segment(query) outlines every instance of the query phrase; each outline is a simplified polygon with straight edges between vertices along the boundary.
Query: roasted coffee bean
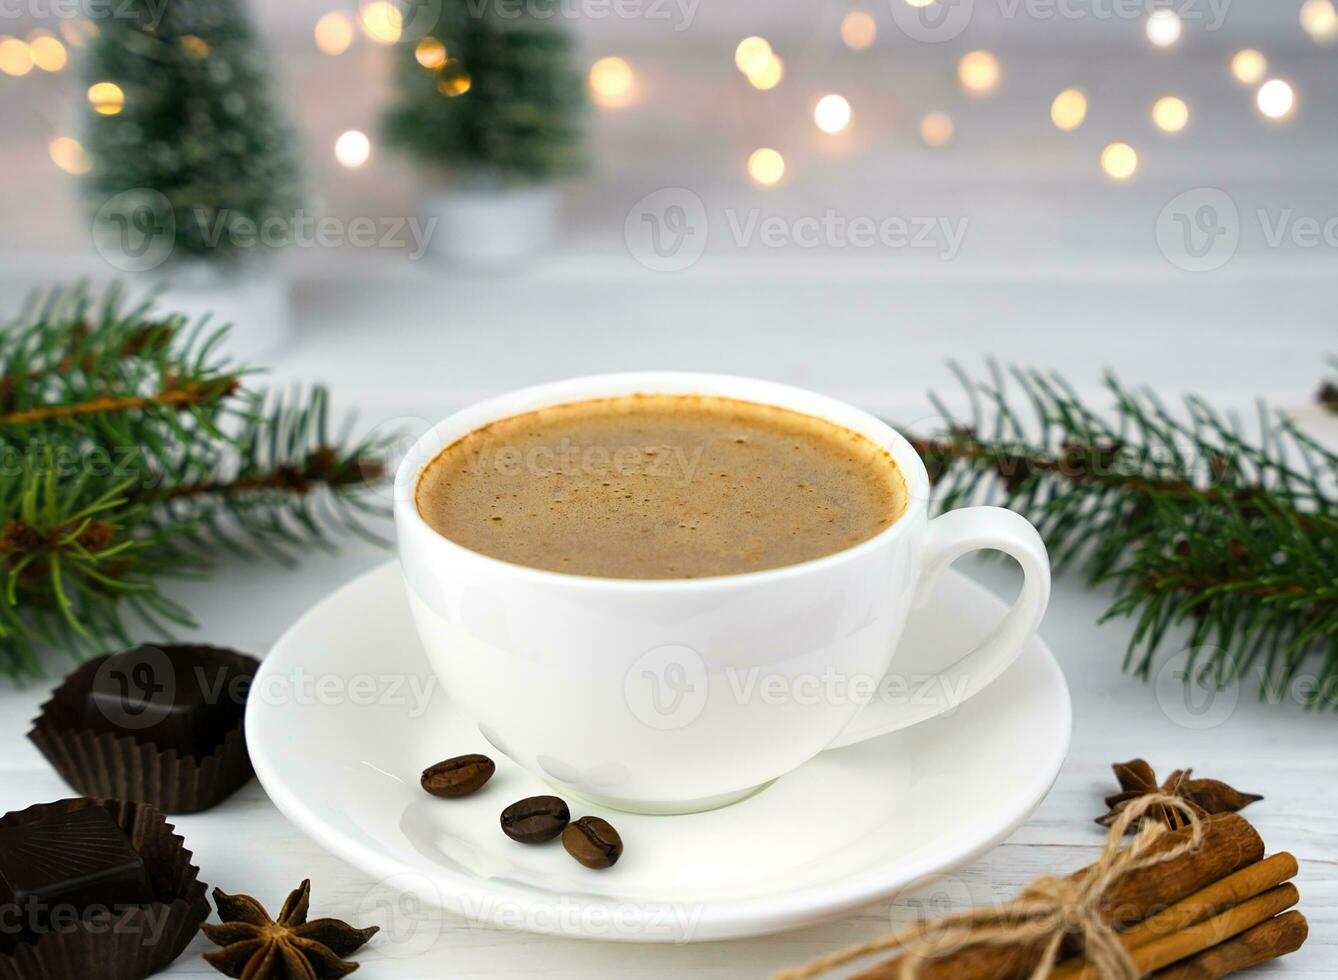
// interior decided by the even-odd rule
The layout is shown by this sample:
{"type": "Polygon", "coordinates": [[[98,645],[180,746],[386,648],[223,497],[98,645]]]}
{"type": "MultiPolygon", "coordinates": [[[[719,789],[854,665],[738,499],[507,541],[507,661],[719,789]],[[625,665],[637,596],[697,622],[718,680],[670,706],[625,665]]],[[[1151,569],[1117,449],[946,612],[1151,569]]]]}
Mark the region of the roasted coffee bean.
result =
{"type": "Polygon", "coordinates": [[[451,758],[431,766],[422,773],[421,782],[422,788],[435,797],[456,798],[472,794],[483,786],[495,773],[495,765],[491,759],[481,754],[471,754],[451,758]]]}
{"type": "Polygon", "coordinates": [[[562,800],[554,796],[537,796],[516,801],[502,811],[500,821],[503,832],[512,839],[522,843],[543,843],[554,839],[562,833],[570,819],[569,806],[562,800]]]}
{"type": "Polygon", "coordinates": [[[619,834],[609,823],[600,817],[585,816],[567,825],[562,835],[563,846],[572,857],[584,866],[594,869],[604,869],[616,864],[623,851],[623,845],[619,834]]]}

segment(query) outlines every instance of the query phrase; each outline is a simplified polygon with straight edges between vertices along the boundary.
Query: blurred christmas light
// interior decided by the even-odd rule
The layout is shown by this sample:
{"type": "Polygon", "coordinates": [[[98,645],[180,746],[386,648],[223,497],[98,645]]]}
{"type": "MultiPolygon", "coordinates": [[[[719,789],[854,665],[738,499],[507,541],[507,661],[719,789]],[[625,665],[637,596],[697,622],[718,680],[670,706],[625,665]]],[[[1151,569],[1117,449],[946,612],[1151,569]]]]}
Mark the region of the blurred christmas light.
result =
{"type": "Polygon", "coordinates": [[[67,173],[77,175],[86,173],[90,168],[90,163],[82,146],[77,140],[67,136],[62,136],[52,140],[49,146],[49,153],[52,160],[59,168],[67,173]]]}
{"type": "Polygon", "coordinates": [[[60,31],[67,44],[76,47],[82,47],[86,41],[99,34],[99,30],[95,24],[84,18],[69,18],[61,20],[60,31]]]}
{"type": "Polygon", "coordinates": [[[735,64],[739,71],[746,75],[750,75],[762,69],[773,56],[772,48],[766,39],[756,36],[749,36],[740,41],[735,50],[735,64]]]}
{"type": "Polygon", "coordinates": [[[1184,129],[1189,119],[1189,110],[1187,105],[1182,99],[1172,96],[1167,96],[1158,99],[1154,104],[1152,111],[1152,118],[1155,125],[1164,132],[1171,133],[1177,133],[1184,129]]]}
{"type": "Polygon", "coordinates": [[[951,141],[954,133],[954,123],[951,117],[945,113],[936,111],[926,114],[922,119],[920,125],[920,134],[922,139],[929,147],[936,148],[944,146],[951,141]]]}
{"type": "Polygon", "coordinates": [[[314,30],[315,43],[322,53],[333,56],[341,55],[352,45],[355,35],[354,28],[348,16],[340,11],[331,11],[321,16],[316,23],[314,30]]]}
{"type": "Polygon", "coordinates": [[[13,76],[23,76],[28,74],[34,66],[33,54],[29,45],[23,40],[12,37],[4,37],[0,42],[0,72],[13,76]]]}
{"type": "Polygon", "coordinates": [[[1160,9],[1153,12],[1149,17],[1146,23],[1146,34],[1151,43],[1159,47],[1170,47],[1178,42],[1182,33],[1182,23],[1180,18],[1175,12],[1168,9],[1160,9]]]}
{"type": "Polygon", "coordinates": [[[94,111],[103,115],[116,115],[123,109],[125,98],[123,90],[113,82],[98,82],[89,87],[87,91],[87,98],[94,111]]]}
{"type": "Polygon", "coordinates": [[[1101,168],[1110,178],[1120,181],[1126,180],[1133,176],[1138,166],[1138,158],[1134,149],[1126,143],[1118,142],[1110,144],[1103,149],[1100,159],[1101,168]]]}
{"type": "Polygon", "coordinates": [[[1050,113],[1053,124],[1060,130],[1071,131],[1081,126],[1087,113],[1087,99],[1082,90],[1075,88],[1068,88],[1059,93],[1052,102],[1050,113]]]}
{"type": "Polygon", "coordinates": [[[910,7],[921,8],[927,7],[937,1],[935,0],[904,0],[910,7]]]}
{"type": "Polygon", "coordinates": [[[770,148],[761,148],[756,150],[749,156],[747,167],[749,175],[758,183],[762,185],[772,185],[779,181],[784,173],[784,160],[780,153],[770,148]]]}
{"type": "Polygon", "coordinates": [[[958,73],[961,83],[966,90],[975,94],[985,94],[991,91],[997,86],[1001,72],[1000,66],[996,57],[988,51],[978,50],[964,55],[958,65],[958,73]]]}
{"type": "Polygon", "coordinates": [[[447,61],[447,51],[444,43],[433,37],[427,36],[420,39],[415,47],[415,57],[418,63],[425,68],[432,70],[440,69],[447,61]]]}
{"type": "Polygon", "coordinates": [[[1302,28],[1318,43],[1328,45],[1338,38],[1338,14],[1331,0],[1306,0],[1300,10],[1299,17],[1302,28]]]}
{"type": "Polygon", "coordinates": [[[611,56],[598,59],[592,66],[589,73],[589,85],[593,99],[597,104],[607,107],[617,107],[625,105],[629,102],[635,79],[634,73],[627,61],[620,57],[611,56]]]}
{"type": "Polygon", "coordinates": [[[397,6],[387,0],[373,0],[362,5],[359,15],[359,24],[364,34],[375,43],[390,45],[399,41],[403,26],[403,17],[397,6]]]}
{"type": "Polygon", "coordinates": [[[34,32],[29,41],[29,50],[32,61],[39,68],[48,72],[58,72],[66,66],[68,59],[67,49],[56,37],[44,32],[34,32]]]}
{"type": "Polygon", "coordinates": [[[203,59],[208,57],[211,49],[208,43],[202,38],[192,34],[182,35],[181,41],[182,47],[192,56],[199,59],[203,59]]]}
{"type": "Polygon", "coordinates": [[[436,85],[438,92],[449,97],[454,97],[462,95],[469,91],[472,86],[472,77],[464,68],[461,62],[456,59],[449,59],[440,70],[436,85]]]}
{"type": "Polygon", "coordinates": [[[342,166],[352,169],[360,167],[370,158],[371,148],[370,140],[363,132],[356,130],[348,130],[340,135],[335,143],[334,152],[336,159],[342,166]]]}
{"type": "Polygon", "coordinates": [[[1233,56],[1231,63],[1231,73],[1236,80],[1243,84],[1256,84],[1263,78],[1267,70],[1267,60],[1261,52],[1253,49],[1242,49],[1233,56]]]}
{"type": "Polygon", "coordinates": [[[876,39],[877,33],[877,27],[876,22],[872,16],[863,10],[855,10],[846,14],[841,23],[841,37],[846,46],[853,50],[865,50],[872,46],[876,39]]]}
{"type": "Polygon", "coordinates": [[[1287,118],[1293,111],[1295,106],[1295,93],[1288,83],[1280,79],[1271,79],[1263,84],[1257,92],[1256,101],[1261,112],[1268,118],[1279,120],[1287,118]]]}
{"type": "Polygon", "coordinates": [[[819,129],[830,134],[840,133],[850,125],[852,117],[852,111],[849,102],[841,96],[836,94],[829,94],[820,99],[814,109],[814,120],[819,129]]]}
{"type": "Polygon", "coordinates": [[[775,87],[783,79],[784,67],[780,58],[772,54],[757,70],[747,73],[748,80],[752,86],[760,90],[769,90],[775,87]]]}

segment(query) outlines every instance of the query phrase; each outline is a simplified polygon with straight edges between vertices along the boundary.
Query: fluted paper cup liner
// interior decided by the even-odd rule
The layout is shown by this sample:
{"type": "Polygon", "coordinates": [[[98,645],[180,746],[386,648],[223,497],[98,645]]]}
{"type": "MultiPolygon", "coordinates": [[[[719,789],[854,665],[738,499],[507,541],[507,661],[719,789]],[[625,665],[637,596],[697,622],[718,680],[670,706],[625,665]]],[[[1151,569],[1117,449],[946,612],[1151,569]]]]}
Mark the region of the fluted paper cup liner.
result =
{"type": "Polygon", "coordinates": [[[206,884],[200,881],[190,852],[160,811],[145,803],[81,798],[37,805],[0,817],[0,829],[36,822],[55,813],[67,813],[98,806],[112,815],[144,862],[157,899],[153,904],[135,906],[108,917],[81,921],[68,930],[41,935],[33,941],[19,943],[8,955],[0,952],[0,980],[140,980],[162,970],[184,951],[210,913],[206,884]]]}
{"type": "MultiPolygon", "coordinates": [[[[199,758],[136,739],[133,734],[91,730],[85,723],[85,711],[95,678],[108,657],[104,656],[86,663],[64,680],[44,705],[28,736],[72,789],[85,796],[151,803],[165,813],[192,813],[212,808],[244,785],[254,775],[240,717],[211,750],[199,758]]],[[[169,655],[174,651],[188,651],[218,664],[229,675],[249,682],[260,666],[256,659],[228,649],[207,646],[161,645],[157,648],[169,655]]]]}

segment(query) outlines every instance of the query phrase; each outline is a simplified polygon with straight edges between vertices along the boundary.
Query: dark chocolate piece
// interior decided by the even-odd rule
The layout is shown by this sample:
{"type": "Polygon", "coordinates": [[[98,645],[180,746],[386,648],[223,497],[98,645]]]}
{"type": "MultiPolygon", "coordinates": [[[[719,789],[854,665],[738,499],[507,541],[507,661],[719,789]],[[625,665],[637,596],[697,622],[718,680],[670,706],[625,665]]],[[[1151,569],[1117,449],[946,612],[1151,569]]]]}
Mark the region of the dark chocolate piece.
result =
{"type": "Polygon", "coordinates": [[[32,941],[48,933],[67,931],[86,918],[157,901],[144,861],[110,813],[99,806],[66,813],[53,813],[34,823],[0,829],[0,949],[10,950],[20,942],[32,941]]]}
{"type": "Polygon", "coordinates": [[[95,731],[129,736],[139,744],[152,744],[162,749],[175,749],[180,756],[205,757],[242,719],[245,708],[244,692],[236,682],[236,674],[205,650],[186,646],[166,648],[145,645],[112,655],[100,666],[90,688],[84,714],[85,726],[95,731]]]}

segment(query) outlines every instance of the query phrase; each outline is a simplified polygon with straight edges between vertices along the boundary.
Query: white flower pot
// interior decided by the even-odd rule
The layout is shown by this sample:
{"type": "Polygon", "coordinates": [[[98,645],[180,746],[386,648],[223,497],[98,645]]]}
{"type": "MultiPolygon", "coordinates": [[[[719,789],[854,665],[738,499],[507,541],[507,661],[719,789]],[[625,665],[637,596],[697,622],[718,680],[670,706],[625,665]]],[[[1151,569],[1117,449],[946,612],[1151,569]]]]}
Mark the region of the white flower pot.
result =
{"type": "Polygon", "coordinates": [[[143,279],[140,300],[153,297],[153,315],[182,314],[192,324],[207,315],[213,328],[230,325],[227,337],[221,351],[241,362],[253,361],[260,356],[274,354],[288,343],[291,324],[288,280],[281,270],[253,265],[237,270],[220,269],[206,262],[183,262],[165,265],[143,279]]]}
{"type": "Polygon", "coordinates": [[[509,186],[468,183],[423,193],[421,208],[425,226],[432,221],[428,251],[449,263],[479,267],[500,267],[543,250],[556,238],[559,221],[560,196],[557,186],[550,184],[509,186]]]}

